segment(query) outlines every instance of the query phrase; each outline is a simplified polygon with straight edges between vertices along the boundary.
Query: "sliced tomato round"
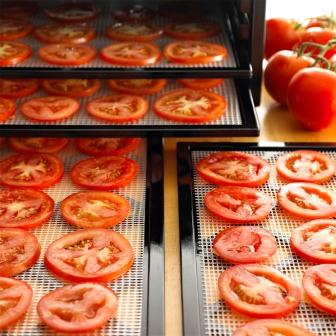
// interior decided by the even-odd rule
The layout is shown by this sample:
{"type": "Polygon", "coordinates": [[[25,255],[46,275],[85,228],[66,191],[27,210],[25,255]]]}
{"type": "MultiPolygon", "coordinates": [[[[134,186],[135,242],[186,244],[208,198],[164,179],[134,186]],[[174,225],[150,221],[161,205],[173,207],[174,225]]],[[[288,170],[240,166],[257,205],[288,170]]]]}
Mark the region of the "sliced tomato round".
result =
{"type": "Polygon", "coordinates": [[[118,9],[112,11],[112,15],[115,20],[125,22],[123,21],[130,22],[143,22],[151,20],[154,16],[154,11],[140,4],[134,4],[134,5],[118,9]]]}
{"type": "Polygon", "coordinates": [[[31,303],[33,293],[31,287],[25,282],[18,280],[10,278],[4,277],[0,277],[0,283],[1,293],[0,297],[2,302],[2,307],[0,313],[0,331],[12,325],[20,320],[26,313],[31,303]]]}
{"type": "Polygon", "coordinates": [[[65,235],[52,243],[48,248],[45,255],[45,264],[48,269],[56,275],[73,282],[86,282],[90,281],[99,282],[107,282],[119,278],[129,270],[133,263],[134,259],[134,253],[132,247],[127,239],[123,235],[108,229],[97,228],[80,230],[65,235]]]}
{"type": "Polygon", "coordinates": [[[25,154],[32,153],[49,153],[49,154],[58,152],[67,146],[69,142],[69,138],[55,138],[33,137],[29,137],[27,138],[8,138],[8,142],[11,148],[17,152],[25,154]]]}
{"type": "Polygon", "coordinates": [[[195,123],[202,123],[211,121],[216,119],[223,115],[227,106],[227,102],[225,98],[215,93],[206,91],[185,89],[176,89],[165,94],[156,100],[154,104],[154,111],[159,117],[173,121],[195,123]]]}
{"type": "Polygon", "coordinates": [[[70,97],[54,96],[45,96],[31,99],[23,103],[21,107],[21,112],[25,117],[34,121],[52,122],[66,119],[72,116],[79,110],[80,106],[79,102],[75,99],[70,97]]]}
{"type": "Polygon", "coordinates": [[[306,150],[298,150],[282,156],[278,159],[276,168],[279,175],[284,178],[291,181],[300,182],[323,183],[331,179],[335,172],[335,165],[332,159],[325,155],[316,151],[306,150]]]}
{"type": "Polygon", "coordinates": [[[76,138],[76,145],[79,151],[90,156],[96,156],[100,157],[112,155],[123,155],[133,151],[137,148],[140,142],[140,138],[76,138]]]}
{"type": "Polygon", "coordinates": [[[14,114],[16,110],[16,105],[14,101],[9,99],[0,97],[0,122],[6,121],[7,120],[14,115],[14,114]]]}
{"type": "Polygon", "coordinates": [[[236,186],[228,186],[215,189],[207,193],[204,200],[205,204],[209,211],[221,219],[236,223],[244,223],[260,221],[266,218],[272,209],[272,199],[267,194],[252,188],[236,186]]]}
{"type": "Polygon", "coordinates": [[[1,6],[1,7],[5,9],[4,12],[6,18],[20,19],[32,16],[37,12],[38,8],[37,4],[33,1],[23,0],[22,1],[18,0],[10,0],[6,1],[2,1],[1,6]]]}
{"type": "Polygon", "coordinates": [[[263,159],[257,156],[240,152],[216,152],[218,153],[211,154],[199,161],[196,167],[199,174],[204,180],[215,184],[227,186],[238,186],[257,187],[267,182],[270,172],[270,165],[263,159]]]}
{"type": "Polygon", "coordinates": [[[77,44],[86,43],[92,40],[96,37],[96,32],[94,28],[90,26],[82,24],[66,24],[68,25],[53,23],[49,23],[35,28],[34,33],[35,37],[40,41],[44,43],[55,43],[53,44],[62,43],[73,43],[77,44]]]}
{"type": "Polygon", "coordinates": [[[30,187],[40,189],[46,188],[57,183],[62,178],[64,171],[62,163],[57,157],[51,154],[16,154],[8,157],[0,162],[0,184],[11,187],[30,187]]]}
{"type": "Polygon", "coordinates": [[[280,207],[290,214],[297,217],[309,219],[330,218],[336,215],[336,194],[332,191],[325,188],[319,185],[311,183],[298,182],[288,184],[282,187],[278,193],[278,203],[280,207]]]}
{"type": "Polygon", "coordinates": [[[94,283],[87,283],[83,284],[68,285],[55,290],[42,297],[37,306],[37,311],[39,316],[44,323],[52,329],[59,332],[72,333],[86,333],[100,328],[107,323],[110,318],[114,316],[117,310],[118,300],[116,294],[111,290],[105,286],[94,283]]]}
{"type": "Polygon", "coordinates": [[[83,228],[108,228],[119,224],[127,218],[131,209],[128,201],[123,197],[111,192],[99,191],[87,191],[70,195],[61,202],[60,210],[63,217],[69,224],[83,228]]]}
{"type": "Polygon", "coordinates": [[[290,242],[292,250],[301,257],[309,261],[317,263],[336,263],[336,250],[335,246],[336,236],[336,220],[326,219],[322,219],[318,220],[314,220],[301,225],[293,230],[292,233],[290,242]]]}
{"type": "Polygon", "coordinates": [[[274,335],[293,336],[315,336],[317,335],[307,330],[295,325],[288,322],[276,319],[261,319],[246,323],[246,324],[235,331],[232,336],[251,336],[255,335],[270,336],[274,335]]]}
{"type": "Polygon", "coordinates": [[[307,269],[303,276],[302,282],[305,293],[314,306],[321,310],[330,314],[336,315],[336,299],[334,294],[336,286],[336,264],[325,264],[311,267],[307,269]]]}
{"type": "Polygon", "coordinates": [[[111,90],[121,93],[129,94],[142,95],[154,94],[162,90],[165,86],[167,81],[164,79],[112,79],[108,81],[108,85],[111,90]]]}
{"type": "Polygon", "coordinates": [[[224,79],[220,78],[197,78],[193,79],[178,79],[179,84],[180,83],[184,86],[191,89],[197,90],[201,90],[210,89],[217,86],[221,85],[224,81],[224,79]]]}
{"type": "Polygon", "coordinates": [[[4,18],[0,18],[0,40],[4,41],[7,40],[13,40],[22,38],[28,35],[32,32],[33,28],[31,24],[29,22],[25,21],[4,18]]]}
{"type": "Polygon", "coordinates": [[[259,318],[274,318],[286,316],[296,310],[300,303],[301,297],[301,292],[299,287],[288,277],[275,269],[268,266],[256,264],[248,264],[246,265],[239,265],[231,267],[222,272],[218,280],[220,294],[225,303],[237,312],[250,317],[259,318]]]}
{"type": "Polygon", "coordinates": [[[29,58],[32,54],[32,50],[31,47],[25,44],[19,42],[11,41],[0,41],[0,66],[8,66],[15,65],[24,61],[29,58]]]}
{"type": "Polygon", "coordinates": [[[85,97],[90,96],[94,94],[99,90],[101,86],[101,82],[96,79],[47,79],[42,81],[42,88],[48,93],[52,95],[71,97],[76,98],[81,97],[85,97]]]}
{"type": "Polygon", "coordinates": [[[202,21],[196,22],[177,22],[171,23],[166,26],[164,30],[165,34],[172,37],[177,39],[190,40],[201,40],[215,35],[220,32],[220,27],[217,23],[202,21]]]}
{"type": "Polygon", "coordinates": [[[107,157],[93,158],[80,161],[71,169],[71,178],[73,183],[85,188],[97,190],[111,190],[120,188],[125,186],[132,182],[132,181],[137,175],[139,168],[137,162],[131,159],[119,156],[105,156],[107,157]]]}
{"type": "Polygon", "coordinates": [[[106,46],[101,49],[100,55],[101,59],[107,62],[115,65],[124,66],[141,66],[158,63],[161,53],[159,48],[155,45],[151,43],[147,42],[119,42],[106,46]]]}
{"type": "Polygon", "coordinates": [[[91,101],[87,104],[86,108],[89,114],[95,118],[108,122],[112,122],[116,123],[123,122],[129,122],[137,120],[143,118],[147,112],[149,107],[147,100],[139,96],[123,94],[118,94],[116,95],[106,96],[100,97],[96,99],[91,101]]]}
{"type": "Polygon", "coordinates": [[[7,79],[3,78],[1,79],[0,80],[0,97],[6,98],[13,99],[24,97],[31,95],[35,92],[36,92],[39,87],[39,80],[35,79],[15,79],[9,78],[7,79]]]}
{"type": "Polygon", "coordinates": [[[202,64],[221,61],[225,58],[227,54],[227,50],[222,45],[207,42],[197,41],[183,41],[179,42],[174,42],[167,45],[164,49],[164,55],[169,61],[177,63],[188,64],[202,64]]]}
{"type": "Polygon", "coordinates": [[[36,237],[32,234],[24,229],[12,228],[0,229],[0,275],[3,276],[10,277],[23,272],[33,266],[38,260],[40,253],[40,245],[36,237]]]}
{"type": "Polygon", "coordinates": [[[264,261],[274,255],[277,249],[277,243],[275,237],[268,231],[259,227],[247,226],[241,226],[237,227],[229,228],[218,233],[213,242],[214,253],[221,258],[235,264],[250,263],[255,263],[264,261]]]}

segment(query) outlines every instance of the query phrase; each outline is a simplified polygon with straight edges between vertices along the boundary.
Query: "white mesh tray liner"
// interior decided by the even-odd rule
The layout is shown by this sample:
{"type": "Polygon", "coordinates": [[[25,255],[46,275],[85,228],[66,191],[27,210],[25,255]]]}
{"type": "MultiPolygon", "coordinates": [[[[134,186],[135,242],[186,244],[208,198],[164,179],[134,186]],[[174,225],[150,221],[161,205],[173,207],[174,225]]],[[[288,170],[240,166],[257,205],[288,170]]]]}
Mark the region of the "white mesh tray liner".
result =
{"type": "MultiPolygon", "coordinates": [[[[231,336],[234,330],[250,320],[234,313],[220,298],[217,282],[220,273],[232,265],[215,256],[212,252],[212,242],[217,233],[224,229],[235,225],[215,218],[204,206],[204,195],[216,186],[205,182],[198,175],[195,168],[193,169],[193,178],[194,184],[193,191],[197,216],[196,217],[198,231],[197,244],[197,254],[200,259],[200,267],[197,271],[201,273],[202,282],[201,286],[202,296],[201,301],[204,311],[204,324],[206,335],[231,336]]],[[[275,165],[278,158],[289,151],[242,151],[247,153],[257,155],[267,160],[272,167],[269,182],[258,189],[271,196],[274,202],[274,207],[267,219],[256,224],[243,224],[260,226],[271,231],[277,240],[278,249],[275,255],[267,261],[263,263],[275,268],[292,278],[302,289],[301,281],[304,271],[315,264],[307,262],[292,253],[289,245],[289,241],[292,230],[306,221],[285,215],[276,204],[276,193],[283,184],[276,176],[275,165]]],[[[303,299],[298,310],[283,319],[307,328],[321,336],[336,336],[336,317],[320,312],[303,299]]],[[[192,151],[192,157],[193,167],[202,158],[216,151],[192,151]]],[[[323,186],[336,191],[336,177],[323,186]]],[[[324,152],[336,160],[336,151],[330,152],[324,152]]]]}
{"type": "MultiPolygon", "coordinates": [[[[146,142],[142,141],[137,150],[128,156],[138,162],[140,168],[137,178],[129,185],[114,192],[118,194],[124,196],[129,200],[132,210],[131,214],[126,220],[111,229],[124,235],[132,245],[135,255],[135,261],[130,271],[120,278],[109,283],[110,287],[114,290],[118,297],[118,310],[116,318],[112,318],[108,324],[100,330],[89,334],[92,335],[141,335],[143,304],[143,286],[145,211],[146,183],[146,142]]],[[[55,201],[55,210],[52,219],[46,224],[31,231],[38,239],[41,245],[41,255],[35,266],[16,277],[32,285],[33,293],[33,299],[32,304],[25,318],[8,330],[0,333],[2,335],[24,336],[53,335],[59,334],[44,325],[39,319],[36,310],[36,306],[40,298],[56,288],[64,286],[66,282],[60,281],[45,269],[43,261],[44,254],[48,245],[69,232],[76,231],[76,227],[68,225],[62,218],[59,209],[60,202],[67,196],[84,189],[77,188],[70,180],[70,168],[79,161],[88,157],[79,153],[72,142],[67,148],[58,155],[64,164],[65,173],[60,183],[44,191],[48,193],[55,201]]],[[[8,150],[1,150],[0,160],[14,153],[8,150]]]]}

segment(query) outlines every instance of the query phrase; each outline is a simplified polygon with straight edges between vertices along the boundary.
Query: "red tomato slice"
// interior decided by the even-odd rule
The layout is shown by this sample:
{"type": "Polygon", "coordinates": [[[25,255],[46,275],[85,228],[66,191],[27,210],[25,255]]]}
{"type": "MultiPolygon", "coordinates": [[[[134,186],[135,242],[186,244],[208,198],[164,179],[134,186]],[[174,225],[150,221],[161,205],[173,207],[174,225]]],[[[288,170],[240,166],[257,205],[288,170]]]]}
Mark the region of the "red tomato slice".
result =
{"type": "Polygon", "coordinates": [[[28,153],[49,153],[49,154],[58,152],[64,148],[69,142],[69,138],[53,138],[33,137],[28,138],[9,138],[8,141],[11,148],[17,152],[25,154],[28,153]]]}
{"type": "Polygon", "coordinates": [[[162,90],[165,86],[167,81],[164,79],[112,79],[108,81],[108,85],[111,90],[121,93],[140,95],[154,94],[162,90]]]}
{"type": "Polygon", "coordinates": [[[16,110],[16,106],[14,101],[9,99],[0,97],[0,123],[7,120],[12,116],[13,116],[16,110]]]}
{"type": "Polygon", "coordinates": [[[336,220],[320,219],[322,220],[314,220],[299,226],[292,231],[291,240],[291,249],[302,258],[317,263],[336,263],[336,250],[334,245],[336,240],[336,220]]]}
{"type": "Polygon", "coordinates": [[[252,264],[231,267],[222,272],[218,280],[219,291],[222,298],[231,308],[239,313],[252,317],[259,318],[272,318],[285,316],[296,310],[300,303],[301,297],[300,288],[289,278],[275,269],[268,266],[252,264]]]}
{"type": "Polygon", "coordinates": [[[197,22],[181,22],[171,23],[166,26],[165,30],[165,34],[174,38],[188,40],[201,40],[215,35],[220,32],[220,27],[218,24],[204,21],[197,22]]]}
{"type": "Polygon", "coordinates": [[[42,97],[34,98],[23,103],[21,107],[21,111],[24,116],[29,119],[36,121],[50,122],[55,121],[63,120],[68,118],[75,114],[79,110],[80,106],[79,102],[75,99],[69,97],[55,96],[48,96],[42,97]]]}
{"type": "Polygon", "coordinates": [[[199,41],[182,41],[180,42],[174,42],[167,45],[164,49],[164,55],[169,61],[177,63],[188,64],[201,64],[213,62],[217,62],[223,60],[227,54],[227,50],[222,46],[217,44],[199,41]]]}
{"type": "Polygon", "coordinates": [[[144,6],[139,4],[135,4],[135,5],[119,9],[113,10],[112,15],[114,19],[119,21],[136,22],[142,22],[151,20],[154,16],[154,12],[150,9],[145,7],[144,6]]]}
{"type": "Polygon", "coordinates": [[[26,188],[24,189],[4,189],[0,190],[0,227],[7,228],[11,228],[16,227],[28,229],[44,224],[52,217],[54,208],[54,201],[45,193],[41,191],[26,188]]]}
{"type": "Polygon", "coordinates": [[[25,44],[19,42],[9,41],[0,41],[0,66],[8,66],[15,65],[24,61],[29,58],[32,54],[32,50],[31,47],[25,44]]]}
{"type": "Polygon", "coordinates": [[[46,188],[57,183],[62,178],[64,171],[62,163],[57,157],[51,154],[16,154],[8,157],[0,162],[0,184],[11,187],[31,187],[39,189],[46,188]]]}
{"type": "Polygon", "coordinates": [[[255,263],[264,261],[272,256],[277,251],[277,242],[273,235],[268,231],[259,227],[240,226],[223,230],[214,238],[213,245],[215,254],[221,258],[235,264],[248,263],[255,263]]]}
{"type": "Polygon", "coordinates": [[[95,29],[87,25],[79,24],[66,24],[68,25],[54,23],[50,23],[38,27],[34,30],[34,34],[36,38],[40,41],[44,43],[74,43],[78,44],[82,43],[86,43],[92,40],[96,37],[96,33],[95,29]]]}
{"type": "Polygon", "coordinates": [[[87,104],[86,108],[89,114],[95,118],[108,122],[114,122],[114,123],[135,121],[144,117],[148,110],[148,102],[143,98],[139,96],[123,94],[117,94],[119,95],[104,96],[91,101],[87,104]]]}
{"type": "Polygon", "coordinates": [[[200,176],[207,181],[219,185],[257,187],[267,182],[270,172],[270,165],[263,159],[257,156],[240,152],[218,152],[207,156],[198,163],[196,168],[200,176]]]}
{"type": "Polygon", "coordinates": [[[20,19],[32,16],[37,12],[38,8],[36,3],[32,1],[24,0],[23,1],[17,0],[18,1],[13,0],[9,0],[7,1],[2,1],[1,6],[1,7],[5,9],[4,13],[1,13],[0,15],[4,15],[7,18],[20,19]]]}
{"type": "Polygon", "coordinates": [[[52,95],[56,95],[76,98],[79,97],[85,97],[90,96],[94,94],[99,90],[101,86],[101,82],[96,79],[47,79],[42,81],[42,86],[44,90],[48,93],[52,95]]]}
{"type": "Polygon", "coordinates": [[[3,276],[10,277],[25,271],[34,265],[38,260],[40,253],[40,244],[35,236],[27,231],[22,229],[12,228],[0,229],[0,275],[3,276]]]}
{"type": "Polygon", "coordinates": [[[316,151],[304,150],[298,150],[285,155],[279,158],[276,166],[278,174],[288,180],[300,182],[323,183],[331,179],[335,172],[335,166],[333,160],[326,155],[323,154],[316,151]]]}
{"type": "Polygon", "coordinates": [[[78,150],[85,154],[92,156],[96,156],[100,157],[112,155],[123,155],[133,151],[136,149],[140,142],[140,138],[76,138],[76,145],[78,150]]]}
{"type": "Polygon", "coordinates": [[[91,46],[82,44],[66,43],[61,43],[57,44],[50,44],[43,47],[38,50],[38,54],[42,61],[55,65],[68,66],[76,66],[85,64],[91,62],[96,56],[96,50],[91,46]]]}
{"type": "Polygon", "coordinates": [[[200,90],[210,89],[217,86],[221,85],[224,81],[224,79],[218,78],[196,78],[194,79],[178,79],[178,82],[182,84],[184,86],[191,89],[200,90]]]}
{"type": "Polygon", "coordinates": [[[29,23],[30,22],[11,19],[0,18],[0,40],[4,41],[5,40],[13,40],[22,38],[28,35],[32,32],[33,28],[31,24],[29,23]]]}
{"type": "Polygon", "coordinates": [[[336,194],[333,192],[319,185],[311,183],[301,183],[291,183],[282,187],[278,193],[278,202],[279,206],[290,214],[297,217],[310,219],[329,218],[336,215],[336,194]]]}
{"type": "Polygon", "coordinates": [[[131,159],[119,156],[106,156],[108,157],[92,158],[80,161],[71,169],[71,178],[74,183],[85,188],[97,190],[108,190],[117,189],[126,186],[134,179],[138,172],[139,168],[137,162],[131,159]]]}
{"type": "Polygon", "coordinates": [[[119,224],[127,218],[131,209],[128,201],[123,197],[110,192],[98,191],[89,191],[85,192],[80,192],[69,196],[62,201],[60,208],[62,216],[69,224],[84,228],[108,228],[119,224]]]}
{"type": "Polygon", "coordinates": [[[0,286],[1,290],[0,299],[2,303],[2,308],[0,314],[0,331],[6,328],[20,320],[26,313],[31,303],[33,293],[31,287],[25,282],[18,280],[4,277],[0,277],[0,286]]]}
{"type": "Polygon", "coordinates": [[[101,282],[107,282],[118,278],[127,272],[132,265],[134,260],[134,253],[132,247],[126,238],[120,234],[112,230],[95,228],[96,229],[89,229],[79,230],[65,235],[52,243],[48,248],[45,255],[45,264],[48,269],[57,275],[70,281],[79,282],[86,282],[90,281],[101,282]]]}
{"type": "Polygon", "coordinates": [[[37,311],[42,321],[52,329],[60,332],[71,333],[83,333],[93,331],[100,328],[107,323],[110,318],[116,313],[118,302],[117,296],[113,291],[106,287],[95,283],[86,283],[84,284],[68,285],[53,291],[42,297],[37,306],[37,311]]]}
{"type": "Polygon", "coordinates": [[[135,22],[118,22],[107,28],[106,32],[106,36],[114,40],[121,41],[149,42],[159,38],[163,34],[163,30],[153,25],[145,23],[135,22]]]}
{"type": "Polygon", "coordinates": [[[36,79],[9,79],[11,78],[6,79],[2,78],[4,79],[0,79],[0,97],[8,98],[10,99],[14,99],[23,97],[31,95],[35,92],[36,92],[39,87],[39,81],[36,79]]]}
{"type": "Polygon", "coordinates": [[[173,121],[195,123],[202,123],[211,121],[216,119],[223,115],[227,106],[227,102],[225,98],[217,94],[206,91],[199,91],[187,89],[177,89],[169,92],[157,99],[154,105],[154,112],[160,117],[173,121]]]}
{"type": "Polygon", "coordinates": [[[155,45],[151,43],[147,42],[122,42],[109,45],[101,49],[100,56],[103,60],[109,63],[121,66],[142,66],[150,64],[154,64],[158,62],[160,58],[161,53],[159,48],[155,45]]]}
{"type": "Polygon", "coordinates": [[[305,293],[309,299],[313,304],[315,306],[321,310],[330,314],[336,315],[336,304],[335,306],[336,299],[334,294],[336,285],[336,264],[325,264],[311,267],[305,272],[302,281],[303,286],[305,293]]]}
{"type": "Polygon", "coordinates": [[[302,328],[293,324],[283,321],[275,319],[262,319],[249,322],[235,331],[232,336],[252,336],[256,335],[265,336],[279,335],[288,336],[316,336],[316,334],[302,328]]]}
{"type": "Polygon", "coordinates": [[[204,200],[206,207],[215,215],[224,220],[236,223],[244,223],[260,221],[266,218],[272,209],[272,199],[267,195],[253,188],[233,186],[228,186],[215,189],[207,193],[204,200]]]}

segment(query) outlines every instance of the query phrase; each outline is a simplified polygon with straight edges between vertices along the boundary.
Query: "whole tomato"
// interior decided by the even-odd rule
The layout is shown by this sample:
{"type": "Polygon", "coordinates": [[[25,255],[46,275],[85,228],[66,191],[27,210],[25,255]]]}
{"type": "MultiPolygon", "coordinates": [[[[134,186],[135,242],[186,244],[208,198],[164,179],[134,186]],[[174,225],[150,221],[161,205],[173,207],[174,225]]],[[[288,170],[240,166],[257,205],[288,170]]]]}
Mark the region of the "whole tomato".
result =
{"type": "Polygon", "coordinates": [[[299,57],[297,53],[292,51],[284,50],[278,52],[272,56],[269,60],[264,73],[264,83],[267,90],[271,97],[279,103],[285,106],[287,103],[287,93],[288,85],[290,81],[295,74],[302,69],[310,66],[314,63],[314,59],[307,56],[303,56],[299,57]]]}
{"type": "Polygon", "coordinates": [[[332,71],[320,68],[313,68],[301,69],[291,80],[288,87],[288,105],[290,110],[298,121],[306,128],[313,131],[317,131],[327,127],[330,125],[336,114],[336,74],[332,71]]]}

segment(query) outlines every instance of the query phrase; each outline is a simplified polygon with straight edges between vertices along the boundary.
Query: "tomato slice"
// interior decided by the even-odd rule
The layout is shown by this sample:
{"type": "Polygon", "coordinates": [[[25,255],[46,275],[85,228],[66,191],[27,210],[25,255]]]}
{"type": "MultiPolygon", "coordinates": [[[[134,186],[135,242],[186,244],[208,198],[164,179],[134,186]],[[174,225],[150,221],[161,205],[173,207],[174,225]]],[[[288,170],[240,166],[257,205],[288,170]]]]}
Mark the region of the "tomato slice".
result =
{"type": "Polygon", "coordinates": [[[25,44],[19,42],[11,41],[0,41],[0,66],[8,66],[15,65],[24,61],[29,58],[32,54],[32,50],[31,47],[25,44]]]}
{"type": "Polygon", "coordinates": [[[222,272],[219,278],[218,283],[220,294],[225,303],[237,312],[251,317],[260,318],[272,318],[285,316],[296,310],[300,303],[301,297],[300,288],[289,278],[275,269],[267,266],[256,264],[248,264],[231,267],[222,272]]]}
{"type": "Polygon", "coordinates": [[[204,158],[198,163],[196,168],[200,176],[207,181],[219,185],[257,187],[267,182],[270,172],[270,165],[263,159],[257,156],[240,152],[219,152],[209,155],[204,158]]]}
{"type": "Polygon", "coordinates": [[[10,78],[6,79],[2,78],[1,80],[0,78],[0,97],[6,98],[13,99],[24,97],[31,95],[35,92],[36,92],[39,87],[39,81],[36,79],[12,79],[10,78]]]}
{"type": "Polygon", "coordinates": [[[34,121],[52,122],[66,119],[72,116],[79,110],[80,106],[79,102],[74,98],[58,96],[46,96],[42,97],[34,98],[23,103],[21,107],[21,112],[25,117],[34,121]]]}
{"type": "Polygon", "coordinates": [[[12,116],[13,116],[16,110],[16,106],[14,101],[9,99],[0,97],[0,123],[7,120],[12,116]]]}
{"type": "Polygon", "coordinates": [[[71,169],[71,178],[74,183],[85,188],[99,190],[108,190],[117,189],[126,186],[134,179],[138,172],[139,168],[137,162],[131,159],[119,156],[106,156],[108,157],[92,158],[80,161],[71,169]]]}
{"type": "Polygon", "coordinates": [[[18,280],[4,277],[0,277],[0,285],[1,291],[0,298],[1,302],[0,321],[0,331],[6,328],[20,320],[26,313],[31,303],[32,299],[32,290],[30,286],[25,282],[18,280]]]}
{"type": "Polygon", "coordinates": [[[335,172],[335,166],[333,160],[326,155],[323,154],[316,151],[306,150],[297,150],[299,151],[294,151],[279,158],[277,162],[277,170],[278,174],[288,180],[300,182],[323,183],[331,179],[335,172]]]}
{"type": "Polygon", "coordinates": [[[144,117],[148,110],[148,102],[143,98],[139,96],[123,94],[117,94],[119,95],[103,96],[91,101],[87,104],[86,108],[89,114],[95,118],[108,122],[127,122],[134,121],[140,119],[144,117]]]}
{"type": "Polygon", "coordinates": [[[184,86],[191,89],[197,90],[201,90],[210,89],[217,86],[221,85],[224,81],[224,79],[220,78],[197,78],[193,79],[178,79],[177,81],[183,85],[184,86]]]}
{"type": "Polygon", "coordinates": [[[140,95],[154,94],[162,90],[166,84],[167,81],[164,79],[112,79],[108,81],[108,85],[111,90],[121,93],[140,95]]]}
{"type": "Polygon", "coordinates": [[[133,151],[137,148],[140,142],[140,138],[76,138],[76,145],[78,150],[85,154],[92,156],[96,156],[100,157],[112,155],[123,155],[133,151]]]}
{"type": "Polygon", "coordinates": [[[42,81],[42,86],[44,90],[48,93],[52,95],[56,95],[76,98],[81,97],[85,97],[90,96],[94,94],[99,90],[101,86],[101,82],[96,79],[47,79],[42,81]]]}
{"type": "Polygon", "coordinates": [[[10,19],[0,18],[0,40],[4,41],[5,40],[13,40],[22,38],[28,35],[32,32],[33,28],[31,24],[29,22],[25,21],[10,19]]]}
{"type": "Polygon", "coordinates": [[[319,185],[311,183],[299,183],[291,183],[282,187],[278,193],[278,202],[279,206],[290,214],[297,217],[310,219],[329,218],[335,216],[336,212],[336,194],[333,192],[319,185]]]}
{"type": "Polygon", "coordinates": [[[160,58],[161,53],[159,48],[155,45],[151,43],[147,42],[119,42],[106,46],[101,49],[100,56],[103,60],[109,63],[121,66],[141,66],[145,65],[154,64],[158,62],[160,58]]]}
{"type": "Polygon", "coordinates": [[[325,264],[311,267],[307,269],[303,276],[302,282],[305,293],[309,299],[313,304],[315,306],[321,310],[330,314],[336,315],[336,304],[335,306],[336,299],[334,294],[336,289],[336,264],[325,264]]]}
{"type": "Polygon", "coordinates": [[[154,12],[150,9],[139,4],[135,4],[133,5],[128,7],[117,9],[112,12],[112,15],[114,19],[119,21],[134,22],[142,22],[151,20],[154,16],[154,12]]]}
{"type": "Polygon", "coordinates": [[[38,27],[34,30],[34,34],[36,38],[40,41],[44,43],[74,43],[78,44],[82,43],[86,43],[92,40],[96,37],[96,33],[95,29],[87,25],[79,24],[66,24],[68,25],[54,23],[50,23],[38,27]]]}
{"type": "Polygon", "coordinates": [[[0,162],[0,184],[11,187],[31,187],[39,189],[46,188],[57,183],[62,178],[64,171],[62,163],[57,157],[51,154],[16,154],[8,157],[0,162]]]}
{"type": "Polygon", "coordinates": [[[27,138],[9,138],[8,141],[11,148],[17,152],[25,154],[30,153],[49,153],[49,154],[58,152],[67,146],[69,142],[69,138],[55,138],[33,137],[27,138]]]}
{"type": "Polygon", "coordinates": [[[69,224],[84,228],[108,228],[119,224],[127,218],[131,209],[128,201],[123,197],[110,192],[98,191],[89,191],[85,192],[80,192],[69,196],[62,201],[60,207],[62,216],[69,224]]]}
{"type": "Polygon", "coordinates": [[[221,258],[235,264],[248,263],[255,263],[264,261],[272,256],[277,251],[277,242],[273,235],[268,231],[259,227],[245,226],[240,226],[238,227],[229,228],[218,233],[213,242],[214,252],[221,258]]]}
{"type": "Polygon", "coordinates": [[[17,0],[18,1],[13,0],[9,0],[7,1],[3,1],[2,0],[1,7],[5,9],[4,13],[6,18],[20,19],[32,16],[36,13],[38,8],[36,3],[32,1],[24,0],[23,1],[17,0]]]}
{"type": "Polygon", "coordinates": [[[167,45],[164,49],[164,55],[169,61],[177,63],[188,64],[201,64],[213,62],[217,62],[223,60],[227,54],[227,50],[222,46],[218,44],[211,43],[199,41],[183,41],[179,42],[174,42],[167,45]]]}
{"type": "Polygon", "coordinates": [[[110,318],[116,313],[118,302],[116,294],[108,288],[99,284],[91,283],[82,284],[68,285],[53,291],[42,297],[37,306],[37,311],[42,321],[51,328],[59,332],[74,333],[82,333],[97,330],[107,323],[110,318]]]}
{"type": "Polygon", "coordinates": [[[192,40],[201,40],[215,35],[219,33],[221,29],[219,25],[215,23],[203,21],[196,22],[179,22],[171,23],[166,26],[164,30],[165,34],[172,37],[177,39],[192,40]]]}
{"type": "Polygon", "coordinates": [[[40,245],[36,237],[32,234],[25,230],[16,228],[0,229],[0,275],[3,276],[10,277],[25,271],[34,265],[38,260],[40,253],[40,245]]]}
{"type": "Polygon", "coordinates": [[[206,91],[199,91],[187,89],[177,89],[169,92],[160,97],[154,104],[154,111],[158,116],[169,120],[181,122],[199,123],[208,122],[216,119],[223,115],[227,106],[227,102],[225,98],[217,94],[206,91]]]}
{"type": "Polygon", "coordinates": [[[287,336],[315,336],[317,335],[307,330],[295,325],[281,320],[273,319],[262,319],[249,322],[235,331],[232,336],[258,336],[256,335],[265,336],[280,335],[287,336]]]}
{"type": "Polygon", "coordinates": [[[48,269],[57,275],[70,281],[79,282],[86,282],[90,281],[101,282],[107,282],[118,278],[127,272],[132,265],[134,260],[134,252],[128,240],[122,235],[114,231],[106,229],[97,228],[80,230],[65,235],[51,244],[48,248],[45,255],[45,264],[48,269]]]}

